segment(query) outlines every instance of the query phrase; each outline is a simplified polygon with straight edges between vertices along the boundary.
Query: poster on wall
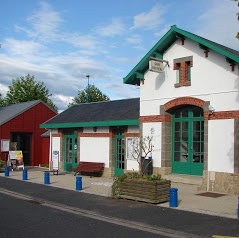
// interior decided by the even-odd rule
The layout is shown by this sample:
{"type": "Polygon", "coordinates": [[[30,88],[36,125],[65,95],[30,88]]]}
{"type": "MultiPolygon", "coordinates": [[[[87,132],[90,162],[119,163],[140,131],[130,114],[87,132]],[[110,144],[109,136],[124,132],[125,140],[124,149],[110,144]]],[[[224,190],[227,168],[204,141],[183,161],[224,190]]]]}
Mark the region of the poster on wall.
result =
{"type": "Polygon", "coordinates": [[[9,162],[8,160],[9,165],[14,165],[18,168],[23,168],[24,170],[23,156],[22,151],[18,150],[19,151],[9,151],[9,162]]]}
{"type": "Polygon", "coordinates": [[[137,159],[137,153],[133,150],[137,149],[135,150],[139,151],[138,146],[139,148],[139,138],[135,137],[129,137],[128,139],[127,137],[126,148],[126,158],[129,160],[133,160],[137,159]]]}
{"type": "Polygon", "coordinates": [[[10,140],[6,139],[2,139],[1,142],[1,152],[8,152],[10,148],[10,140]]]}
{"type": "Polygon", "coordinates": [[[52,167],[53,165],[53,170],[59,170],[59,151],[53,151],[52,154],[52,165],[53,163],[52,167]]]}

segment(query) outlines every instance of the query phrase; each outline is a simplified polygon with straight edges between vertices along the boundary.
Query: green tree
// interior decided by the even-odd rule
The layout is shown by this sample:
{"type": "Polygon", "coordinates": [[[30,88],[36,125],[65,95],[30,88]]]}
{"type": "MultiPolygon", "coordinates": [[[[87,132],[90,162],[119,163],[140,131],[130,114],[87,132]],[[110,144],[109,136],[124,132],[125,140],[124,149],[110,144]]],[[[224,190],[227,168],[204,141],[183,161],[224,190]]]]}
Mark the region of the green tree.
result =
{"type": "MultiPolygon", "coordinates": [[[[237,5],[239,8],[239,1],[238,0],[234,0],[236,3],[237,1],[237,5]]],[[[235,15],[237,15],[237,19],[239,20],[239,12],[235,15]]],[[[239,31],[236,36],[237,39],[239,39],[239,31]]]]}
{"type": "Polygon", "coordinates": [[[43,82],[36,82],[35,77],[28,74],[27,76],[21,76],[20,78],[14,79],[12,81],[12,85],[8,87],[8,90],[5,98],[4,99],[5,105],[9,105],[17,103],[35,100],[39,99],[46,103],[51,108],[56,111],[58,110],[56,106],[49,97],[53,94],[50,94],[48,89],[44,84],[43,82]]]}
{"type": "Polygon", "coordinates": [[[5,106],[5,103],[3,97],[2,99],[2,94],[0,92],[0,106],[5,106]]]}
{"type": "Polygon", "coordinates": [[[103,94],[101,90],[94,85],[88,85],[84,90],[80,90],[78,91],[78,95],[74,98],[73,98],[71,103],[69,103],[68,107],[70,107],[76,104],[78,104],[90,102],[108,101],[111,99],[107,96],[108,95],[103,94]]]}

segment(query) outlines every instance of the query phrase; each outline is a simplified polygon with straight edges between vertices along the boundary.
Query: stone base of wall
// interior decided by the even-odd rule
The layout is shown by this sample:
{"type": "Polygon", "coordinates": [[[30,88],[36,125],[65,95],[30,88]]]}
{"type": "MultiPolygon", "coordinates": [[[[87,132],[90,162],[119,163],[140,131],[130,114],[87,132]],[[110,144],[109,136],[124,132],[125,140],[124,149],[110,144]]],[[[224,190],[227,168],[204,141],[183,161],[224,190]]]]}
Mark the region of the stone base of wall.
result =
{"type": "Polygon", "coordinates": [[[110,178],[114,176],[113,171],[113,169],[111,168],[104,168],[104,171],[102,176],[105,177],[106,177],[110,178]]]}
{"type": "Polygon", "coordinates": [[[172,173],[172,171],[171,167],[153,167],[153,174],[156,174],[167,175],[172,173]]]}
{"type": "Polygon", "coordinates": [[[239,194],[239,174],[228,173],[220,172],[209,171],[204,171],[203,176],[202,189],[214,192],[218,192],[232,194],[239,194]]]}

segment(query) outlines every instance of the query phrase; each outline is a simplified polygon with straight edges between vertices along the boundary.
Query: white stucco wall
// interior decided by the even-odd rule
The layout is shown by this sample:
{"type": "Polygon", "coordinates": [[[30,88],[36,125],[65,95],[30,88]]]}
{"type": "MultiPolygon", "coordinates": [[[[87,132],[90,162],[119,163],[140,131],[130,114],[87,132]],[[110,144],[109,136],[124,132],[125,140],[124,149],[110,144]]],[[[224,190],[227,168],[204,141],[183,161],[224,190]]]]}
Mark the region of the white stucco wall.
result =
{"type": "Polygon", "coordinates": [[[208,170],[210,171],[223,172],[234,173],[234,120],[229,119],[227,120],[213,120],[208,122],[208,170]]]}
{"type": "Polygon", "coordinates": [[[139,130],[139,126],[128,126],[128,131],[126,132],[131,133],[139,133],[140,131],[139,130]]]}
{"type": "Polygon", "coordinates": [[[80,140],[80,159],[81,161],[96,162],[103,162],[105,163],[105,167],[109,168],[109,138],[101,137],[81,137],[80,140]]]}
{"type": "Polygon", "coordinates": [[[144,84],[141,84],[140,89],[140,116],[151,115],[158,115],[160,106],[173,99],[178,97],[189,96],[196,97],[206,101],[210,101],[216,111],[235,110],[239,110],[239,79],[238,66],[236,67],[234,72],[232,72],[230,64],[226,62],[225,57],[213,51],[209,51],[208,58],[205,58],[204,50],[200,49],[197,43],[187,39],[184,45],[181,45],[181,41],[179,40],[169,48],[162,58],[169,61],[170,68],[166,67],[164,72],[159,74],[151,71],[146,72],[144,77],[145,79],[144,84]],[[186,57],[189,56],[193,56],[193,67],[191,67],[191,86],[175,88],[174,85],[176,82],[176,70],[173,70],[173,60],[179,58],[186,57]]]}
{"type": "Polygon", "coordinates": [[[161,167],[161,135],[162,123],[160,122],[156,122],[154,123],[147,123],[143,124],[142,128],[143,134],[144,137],[152,135],[151,134],[151,128],[153,128],[153,139],[152,143],[154,147],[153,150],[152,155],[153,163],[153,167],[161,167]]]}
{"type": "MultiPolygon", "coordinates": [[[[96,127],[96,132],[99,133],[108,133],[109,131],[109,127],[96,127]]],[[[87,128],[83,128],[83,132],[86,133],[94,133],[94,128],[92,127],[85,127],[87,128]]]]}
{"type": "Polygon", "coordinates": [[[133,160],[131,160],[127,159],[126,164],[127,162],[127,170],[134,171],[138,171],[139,169],[139,165],[137,161],[133,160]]]}

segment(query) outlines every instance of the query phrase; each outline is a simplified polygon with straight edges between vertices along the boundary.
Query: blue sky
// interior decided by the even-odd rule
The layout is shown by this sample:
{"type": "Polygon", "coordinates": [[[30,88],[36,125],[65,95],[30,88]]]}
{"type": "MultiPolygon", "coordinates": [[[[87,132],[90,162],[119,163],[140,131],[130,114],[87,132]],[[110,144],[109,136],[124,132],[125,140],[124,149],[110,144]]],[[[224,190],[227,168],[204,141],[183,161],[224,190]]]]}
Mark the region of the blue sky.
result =
{"type": "Polygon", "coordinates": [[[37,81],[43,81],[52,94],[52,99],[60,111],[66,109],[68,104],[78,91],[84,89],[87,85],[86,75],[90,75],[90,84],[95,84],[101,91],[109,96],[112,100],[117,99],[130,98],[139,96],[139,91],[133,86],[123,84],[123,79],[140,60],[169,29],[173,25],[206,38],[222,44],[239,51],[239,41],[235,38],[239,24],[236,17],[238,10],[237,4],[230,0],[123,0],[119,1],[107,0],[93,0],[89,1],[77,0],[51,0],[47,1],[27,0],[9,0],[1,2],[0,18],[1,22],[0,33],[0,42],[2,46],[0,50],[0,93],[5,94],[13,79],[29,74],[34,75],[37,81]]]}

